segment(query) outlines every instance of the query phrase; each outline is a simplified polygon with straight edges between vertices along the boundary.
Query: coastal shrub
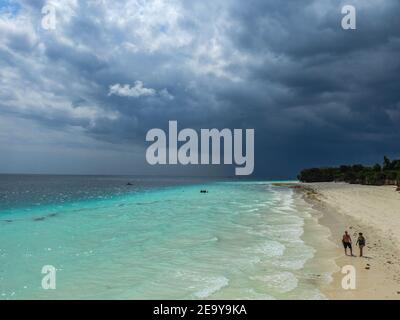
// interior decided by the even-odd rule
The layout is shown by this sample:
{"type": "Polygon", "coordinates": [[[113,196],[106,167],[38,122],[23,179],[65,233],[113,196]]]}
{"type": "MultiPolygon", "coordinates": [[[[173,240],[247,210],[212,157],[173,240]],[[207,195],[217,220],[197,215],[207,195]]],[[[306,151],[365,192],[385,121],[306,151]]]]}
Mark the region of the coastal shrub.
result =
{"type": "Polygon", "coordinates": [[[364,166],[360,164],[357,164],[352,166],[352,171],[355,172],[359,172],[363,171],[364,167],[364,166]]]}
{"type": "Polygon", "coordinates": [[[386,179],[391,180],[396,180],[397,178],[397,172],[395,171],[389,171],[385,172],[386,179]]]}
{"type": "Polygon", "coordinates": [[[312,168],[310,169],[302,170],[298,178],[302,181],[309,182],[330,182],[334,181],[335,176],[334,171],[336,171],[331,168],[312,168]]]}
{"type": "Polygon", "coordinates": [[[381,165],[377,163],[377,164],[374,165],[373,170],[373,171],[378,172],[380,172],[382,169],[381,165]]]}

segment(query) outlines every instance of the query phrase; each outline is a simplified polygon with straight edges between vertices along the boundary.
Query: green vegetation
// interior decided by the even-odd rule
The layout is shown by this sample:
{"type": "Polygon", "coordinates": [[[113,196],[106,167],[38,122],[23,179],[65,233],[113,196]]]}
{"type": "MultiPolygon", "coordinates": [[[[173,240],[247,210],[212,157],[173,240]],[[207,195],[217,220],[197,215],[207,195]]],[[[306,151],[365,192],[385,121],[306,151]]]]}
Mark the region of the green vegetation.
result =
{"type": "Polygon", "coordinates": [[[302,170],[298,177],[299,180],[303,182],[331,182],[335,181],[337,182],[342,181],[354,184],[377,185],[396,185],[400,186],[400,160],[395,160],[391,161],[388,157],[385,156],[382,166],[380,164],[376,164],[373,166],[364,166],[360,164],[352,165],[343,165],[339,167],[314,168],[302,170]]]}

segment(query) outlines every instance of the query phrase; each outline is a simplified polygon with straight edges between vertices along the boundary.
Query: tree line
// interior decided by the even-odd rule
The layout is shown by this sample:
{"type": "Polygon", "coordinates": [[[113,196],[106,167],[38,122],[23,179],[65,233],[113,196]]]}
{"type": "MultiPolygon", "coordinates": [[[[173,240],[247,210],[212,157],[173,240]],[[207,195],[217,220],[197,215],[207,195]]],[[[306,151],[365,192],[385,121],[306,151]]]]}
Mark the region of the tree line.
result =
{"type": "Polygon", "coordinates": [[[298,176],[298,180],[302,182],[347,182],[353,184],[378,185],[395,185],[400,186],[400,160],[391,160],[385,156],[382,165],[378,163],[373,166],[364,166],[360,164],[350,165],[342,165],[338,167],[333,167],[311,168],[302,170],[298,176]]]}

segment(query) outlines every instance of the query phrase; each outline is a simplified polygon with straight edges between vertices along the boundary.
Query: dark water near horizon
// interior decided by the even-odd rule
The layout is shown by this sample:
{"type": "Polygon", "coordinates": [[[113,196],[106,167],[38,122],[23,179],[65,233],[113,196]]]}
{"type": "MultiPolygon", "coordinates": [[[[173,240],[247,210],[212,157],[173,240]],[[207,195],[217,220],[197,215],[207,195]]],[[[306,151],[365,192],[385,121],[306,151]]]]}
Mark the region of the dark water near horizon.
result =
{"type": "MultiPolygon", "coordinates": [[[[70,202],[74,201],[100,199],[105,197],[136,193],[141,191],[179,185],[201,184],[217,180],[216,178],[194,177],[169,177],[135,176],[130,175],[122,176],[90,175],[56,175],[14,174],[0,174],[0,210],[30,206],[37,206],[49,204],[70,202]]],[[[220,178],[219,181],[226,181],[231,179],[225,178],[220,178]]]]}

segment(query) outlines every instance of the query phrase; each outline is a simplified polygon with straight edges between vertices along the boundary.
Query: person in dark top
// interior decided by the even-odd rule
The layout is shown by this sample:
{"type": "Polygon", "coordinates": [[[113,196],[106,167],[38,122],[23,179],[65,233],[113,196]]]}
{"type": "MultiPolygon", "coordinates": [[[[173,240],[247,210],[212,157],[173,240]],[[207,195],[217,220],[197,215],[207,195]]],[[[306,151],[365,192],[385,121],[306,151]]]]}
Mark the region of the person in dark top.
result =
{"type": "Polygon", "coordinates": [[[350,236],[346,230],[344,236],[343,234],[342,242],[345,250],[345,254],[348,255],[347,252],[347,248],[351,249],[350,250],[350,255],[353,256],[352,249],[352,241],[350,236]]]}
{"type": "Polygon", "coordinates": [[[358,245],[360,250],[360,257],[364,256],[363,255],[363,247],[365,246],[366,242],[365,237],[364,239],[363,233],[359,233],[359,236],[357,240],[356,245],[358,245]]]}

